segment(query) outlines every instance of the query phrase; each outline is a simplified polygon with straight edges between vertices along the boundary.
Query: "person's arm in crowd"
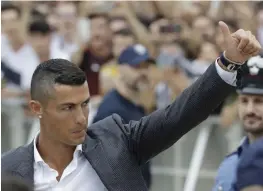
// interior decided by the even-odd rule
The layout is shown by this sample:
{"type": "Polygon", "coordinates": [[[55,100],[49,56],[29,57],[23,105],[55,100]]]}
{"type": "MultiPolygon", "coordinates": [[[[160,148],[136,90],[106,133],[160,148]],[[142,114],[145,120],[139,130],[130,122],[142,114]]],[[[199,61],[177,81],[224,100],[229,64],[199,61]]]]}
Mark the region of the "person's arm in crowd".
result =
{"type": "Polygon", "coordinates": [[[138,20],[136,15],[129,5],[130,2],[124,1],[122,1],[117,9],[121,10],[120,11],[120,13],[118,13],[113,10],[113,11],[110,13],[114,15],[117,14],[122,14],[127,20],[132,30],[138,41],[139,42],[147,47],[150,53],[153,53],[154,51],[154,47],[152,43],[151,44],[151,39],[149,35],[149,33],[146,27],[138,20]]]}
{"type": "MultiPolygon", "coordinates": [[[[123,123],[120,117],[113,115],[112,117],[121,130],[124,134],[126,138],[128,148],[135,156],[139,164],[143,164],[153,157],[171,146],[176,142],[184,135],[207,118],[229,94],[235,90],[236,73],[226,71],[225,69],[221,67],[222,63],[219,61],[209,67],[206,72],[179,96],[177,98],[172,104],[161,110],[158,110],[138,121],[132,121],[128,124],[123,123]]],[[[234,62],[243,63],[251,56],[258,54],[261,47],[253,35],[251,36],[243,30],[239,30],[235,33],[231,34],[226,24],[220,22],[220,26],[223,32],[226,47],[226,57],[234,62]],[[250,46],[254,47],[251,49],[248,47],[250,46]],[[244,50],[247,53],[243,53],[244,50]]]]}

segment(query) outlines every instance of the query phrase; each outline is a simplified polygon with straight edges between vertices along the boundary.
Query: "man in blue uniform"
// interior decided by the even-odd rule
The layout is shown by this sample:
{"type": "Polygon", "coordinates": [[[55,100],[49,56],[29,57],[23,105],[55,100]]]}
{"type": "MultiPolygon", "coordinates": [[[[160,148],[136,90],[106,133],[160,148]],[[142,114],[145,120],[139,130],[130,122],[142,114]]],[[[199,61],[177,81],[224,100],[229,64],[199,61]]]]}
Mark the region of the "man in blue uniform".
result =
{"type": "Polygon", "coordinates": [[[233,191],[233,184],[236,180],[236,171],[239,160],[243,152],[247,148],[250,143],[263,136],[263,57],[257,56],[249,59],[246,64],[241,75],[242,75],[241,85],[238,88],[238,94],[239,92],[238,101],[238,109],[239,117],[241,121],[245,131],[247,132],[247,136],[242,140],[241,144],[236,151],[226,157],[219,167],[218,173],[215,184],[212,191],[233,191]]]}
{"type": "Polygon", "coordinates": [[[263,138],[262,138],[254,142],[246,151],[245,151],[240,159],[239,166],[238,164],[237,171],[237,175],[235,187],[236,191],[263,191],[263,138]]]}

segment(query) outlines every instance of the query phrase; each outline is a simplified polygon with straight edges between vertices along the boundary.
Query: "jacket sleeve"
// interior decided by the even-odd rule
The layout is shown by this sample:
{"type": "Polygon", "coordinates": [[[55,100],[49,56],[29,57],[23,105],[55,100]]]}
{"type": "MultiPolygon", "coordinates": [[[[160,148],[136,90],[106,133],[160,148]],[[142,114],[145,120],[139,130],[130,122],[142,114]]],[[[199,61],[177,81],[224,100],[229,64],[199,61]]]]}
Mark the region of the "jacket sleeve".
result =
{"type": "Polygon", "coordinates": [[[214,63],[212,64],[203,75],[188,88],[169,106],[162,110],[158,110],[138,121],[132,121],[128,124],[124,123],[119,116],[115,115],[113,118],[127,139],[128,148],[133,155],[137,158],[139,164],[145,163],[150,159],[171,146],[181,138],[181,137],[207,118],[212,111],[234,90],[234,87],[224,82],[218,74],[214,63]]]}

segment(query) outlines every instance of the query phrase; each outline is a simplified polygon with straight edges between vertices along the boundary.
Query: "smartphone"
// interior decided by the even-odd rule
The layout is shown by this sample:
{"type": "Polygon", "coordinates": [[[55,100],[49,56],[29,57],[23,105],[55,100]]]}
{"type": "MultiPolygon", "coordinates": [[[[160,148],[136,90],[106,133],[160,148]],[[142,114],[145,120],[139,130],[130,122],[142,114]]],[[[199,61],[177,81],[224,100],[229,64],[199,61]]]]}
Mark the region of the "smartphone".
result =
{"type": "Polygon", "coordinates": [[[177,33],[180,33],[182,29],[181,25],[177,24],[173,24],[171,25],[161,26],[160,28],[160,32],[163,33],[175,33],[173,32],[177,33]]]}

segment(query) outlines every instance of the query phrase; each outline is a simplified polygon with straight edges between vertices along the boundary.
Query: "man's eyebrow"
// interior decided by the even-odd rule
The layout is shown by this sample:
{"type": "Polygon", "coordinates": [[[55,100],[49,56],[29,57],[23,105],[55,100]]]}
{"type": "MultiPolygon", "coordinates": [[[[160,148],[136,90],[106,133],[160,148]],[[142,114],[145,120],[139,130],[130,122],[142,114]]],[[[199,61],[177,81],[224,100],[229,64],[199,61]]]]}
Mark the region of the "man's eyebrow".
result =
{"type": "MultiPolygon", "coordinates": [[[[61,104],[61,106],[73,105],[77,105],[77,104],[72,102],[69,102],[61,104]]],[[[85,103],[89,103],[90,99],[90,97],[88,98],[83,102],[80,104],[85,103]]]]}

